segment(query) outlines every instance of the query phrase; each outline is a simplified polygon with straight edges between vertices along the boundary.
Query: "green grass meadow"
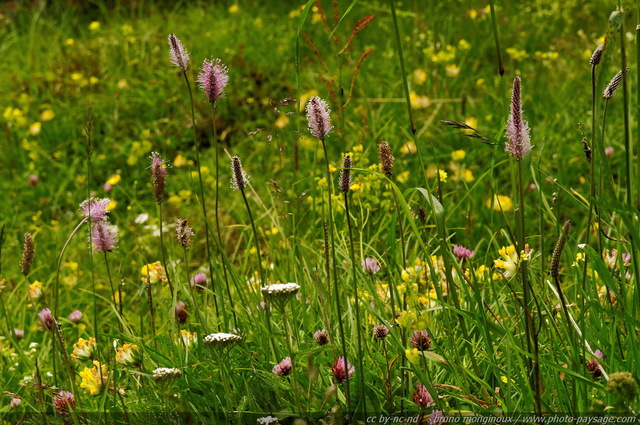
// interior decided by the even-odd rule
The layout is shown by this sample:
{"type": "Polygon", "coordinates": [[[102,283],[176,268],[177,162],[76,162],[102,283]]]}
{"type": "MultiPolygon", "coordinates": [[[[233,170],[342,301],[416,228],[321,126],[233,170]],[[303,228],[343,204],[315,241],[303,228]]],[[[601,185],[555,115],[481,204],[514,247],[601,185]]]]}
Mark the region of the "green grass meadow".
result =
{"type": "Polygon", "coordinates": [[[3,1],[0,8],[0,417],[3,423],[138,423],[331,424],[354,423],[538,423],[565,416],[592,422],[636,423],[640,418],[640,257],[640,155],[639,5],[630,1],[379,0],[217,1],[60,1],[3,1]],[[213,103],[197,80],[204,60],[219,59],[228,69],[228,84],[213,103]],[[520,81],[522,114],[530,129],[531,151],[521,156],[509,152],[510,143],[527,147],[507,131],[518,114],[516,81],[520,81]],[[332,130],[318,137],[313,108],[318,96],[328,104],[332,130]],[[184,45],[190,60],[184,70],[172,63],[170,33],[184,45]],[[380,159],[379,145],[387,141],[393,156],[380,159]]]}

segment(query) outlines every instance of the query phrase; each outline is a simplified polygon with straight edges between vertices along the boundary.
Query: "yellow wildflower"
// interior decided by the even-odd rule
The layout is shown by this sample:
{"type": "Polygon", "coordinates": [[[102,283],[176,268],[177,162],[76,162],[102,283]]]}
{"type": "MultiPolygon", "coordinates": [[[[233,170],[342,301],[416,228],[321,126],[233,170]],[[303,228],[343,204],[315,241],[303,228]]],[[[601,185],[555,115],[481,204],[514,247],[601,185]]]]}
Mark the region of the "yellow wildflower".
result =
{"type": "Polygon", "coordinates": [[[180,334],[181,339],[183,343],[186,348],[190,348],[192,345],[196,345],[198,342],[198,336],[196,332],[192,333],[184,329],[181,329],[180,334]]]}
{"type": "Polygon", "coordinates": [[[120,89],[126,89],[128,86],[127,80],[126,79],[122,79],[118,81],[117,86],[120,89]]]}
{"type": "Polygon", "coordinates": [[[50,109],[45,109],[47,110],[43,110],[40,114],[40,121],[44,121],[43,122],[51,120],[55,117],[55,113],[50,109]]]}
{"type": "Polygon", "coordinates": [[[75,40],[71,38],[67,38],[69,39],[66,39],[64,44],[67,46],[71,46],[74,45],[75,41],[75,40]]]}
{"type": "Polygon", "coordinates": [[[84,78],[83,74],[78,72],[75,72],[71,74],[71,79],[74,81],[79,81],[83,79],[84,78]]]}
{"type": "Polygon", "coordinates": [[[527,52],[525,51],[510,47],[505,49],[506,53],[515,61],[517,61],[525,59],[529,56],[527,52]]]}
{"type": "Polygon", "coordinates": [[[447,181],[448,176],[447,172],[441,169],[438,170],[440,181],[444,183],[447,181]]]}
{"type": "Polygon", "coordinates": [[[281,115],[276,119],[275,124],[276,128],[277,128],[281,129],[286,127],[290,123],[290,119],[285,115],[281,115]]]}
{"type": "Polygon", "coordinates": [[[417,150],[415,143],[412,141],[406,141],[400,149],[400,152],[404,154],[414,154],[418,151],[417,150]]]}
{"type": "Polygon", "coordinates": [[[167,283],[167,278],[165,270],[160,261],[155,262],[146,265],[141,268],[142,280],[145,284],[148,280],[151,283],[156,283],[160,281],[163,283],[167,283]]]}
{"type": "Polygon", "coordinates": [[[401,183],[406,183],[408,180],[409,176],[409,172],[408,170],[400,173],[396,176],[396,180],[401,183]]]}
{"type": "Polygon", "coordinates": [[[457,77],[460,71],[460,68],[455,64],[450,64],[445,67],[445,72],[448,77],[453,78],[457,77]]]}
{"type": "Polygon", "coordinates": [[[175,158],[172,164],[175,167],[179,168],[188,164],[188,160],[183,156],[179,154],[175,157],[175,158]]]}
{"type": "MultiPolygon", "coordinates": [[[[501,258],[494,260],[494,267],[503,269],[503,276],[507,278],[513,277],[517,272],[518,266],[520,262],[520,259],[513,245],[506,247],[502,247],[499,251],[501,258]]],[[[525,245],[525,251],[521,255],[523,261],[527,261],[529,256],[529,252],[527,244],[525,245]]]]}
{"type": "Polygon", "coordinates": [[[140,353],[139,348],[136,344],[126,343],[122,346],[118,347],[116,355],[116,361],[121,364],[128,366],[136,364],[140,362],[140,353]]]}
{"type": "Polygon", "coordinates": [[[37,280],[35,281],[29,285],[29,299],[32,301],[39,299],[42,294],[42,282],[41,282],[37,280]]]}
{"type": "Polygon", "coordinates": [[[96,21],[94,21],[90,23],[89,28],[92,31],[96,31],[100,29],[100,22],[96,21]]]}
{"type": "Polygon", "coordinates": [[[403,327],[408,328],[412,325],[416,318],[416,313],[414,312],[406,311],[402,311],[401,315],[396,320],[397,324],[403,327]]]}
{"type": "Polygon", "coordinates": [[[470,46],[469,42],[464,39],[461,39],[458,44],[458,48],[462,50],[466,50],[470,49],[471,46],[470,46]]]}
{"type": "Polygon", "coordinates": [[[463,178],[465,182],[469,183],[474,181],[475,179],[471,170],[467,169],[466,169],[462,171],[462,178],[463,178]]]}
{"type": "Polygon", "coordinates": [[[238,5],[237,4],[233,4],[228,8],[228,12],[232,14],[238,13],[239,11],[240,10],[238,5]]]}
{"type": "Polygon", "coordinates": [[[108,373],[106,365],[101,365],[101,362],[93,360],[94,367],[90,368],[85,367],[80,373],[82,380],[80,387],[88,390],[87,392],[94,396],[100,394],[104,385],[108,382],[108,373]]]}
{"type": "Polygon", "coordinates": [[[452,152],[451,155],[453,161],[461,161],[465,158],[466,154],[467,153],[463,150],[456,150],[452,152]]]}
{"type": "Polygon", "coordinates": [[[411,93],[410,91],[410,103],[412,108],[415,109],[421,109],[426,108],[430,106],[431,102],[429,98],[425,96],[421,96],[412,91],[411,93]]]}
{"type": "Polygon", "coordinates": [[[93,355],[97,346],[95,338],[91,337],[87,340],[80,338],[73,346],[73,351],[70,357],[75,361],[81,362],[90,359],[93,355]]]}
{"type": "Polygon", "coordinates": [[[416,85],[421,85],[425,83],[427,79],[427,73],[423,70],[421,69],[417,69],[413,71],[413,80],[416,85]]]}
{"type": "Polygon", "coordinates": [[[112,186],[117,184],[121,180],[121,176],[118,174],[114,174],[113,176],[106,181],[106,183],[112,185],[112,186]]]}
{"type": "Polygon", "coordinates": [[[409,362],[416,365],[420,363],[420,352],[417,348],[413,348],[411,349],[406,349],[405,352],[406,357],[409,362]]]}
{"type": "MultiPolygon", "coordinates": [[[[513,203],[510,197],[502,195],[495,195],[493,202],[493,209],[497,211],[511,211],[513,207],[513,203]]],[[[486,203],[486,207],[490,208],[492,207],[490,198],[486,203]]]]}

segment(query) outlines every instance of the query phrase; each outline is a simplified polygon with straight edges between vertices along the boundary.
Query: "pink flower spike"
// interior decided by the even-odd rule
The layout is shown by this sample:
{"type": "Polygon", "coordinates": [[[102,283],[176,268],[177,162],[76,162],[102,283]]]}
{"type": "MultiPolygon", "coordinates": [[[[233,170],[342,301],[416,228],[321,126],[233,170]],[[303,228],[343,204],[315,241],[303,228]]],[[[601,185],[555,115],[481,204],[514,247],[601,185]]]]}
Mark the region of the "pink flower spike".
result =
{"type": "Polygon", "coordinates": [[[521,93],[521,81],[520,77],[515,77],[513,84],[510,115],[506,127],[506,136],[508,140],[505,145],[505,151],[509,153],[516,160],[522,160],[526,154],[530,152],[532,148],[530,141],[530,130],[527,122],[523,120],[523,115],[521,93]]]}
{"type": "Polygon", "coordinates": [[[326,102],[318,96],[315,96],[310,98],[306,106],[306,114],[310,133],[318,139],[324,140],[333,128],[330,118],[330,110],[326,102]]]}
{"type": "Polygon", "coordinates": [[[460,259],[468,259],[472,258],[475,254],[475,252],[468,249],[462,246],[457,245],[453,247],[453,252],[456,257],[460,259]]]}
{"type": "Polygon", "coordinates": [[[339,383],[345,382],[349,380],[353,379],[353,374],[356,368],[347,361],[345,366],[345,357],[340,357],[334,366],[332,366],[332,371],[334,376],[339,383]]]}
{"type": "Polygon", "coordinates": [[[374,258],[370,258],[368,257],[363,260],[361,264],[362,267],[364,272],[368,274],[376,274],[380,271],[380,267],[376,259],[374,258]]]}
{"type": "Polygon", "coordinates": [[[107,209],[111,201],[109,198],[91,198],[84,201],[80,204],[80,208],[82,216],[95,222],[99,222],[105,220],[107,215],[109,212],[107,209]]]}
{"type": "Polygon", "coordinates": [[[603,358],[603,354],[601,350],[600,349],[596,349],[594,353],[596,357],[598,357],[601,361],[603,358]]]}
{"type": "Polygon", "coordinates": [[[219,99],[224,96],[224,90],[229,80],[228,73],[228,68],[221,63],[220,59],[215,59],[211,60],[205,60],[202,65],[197,81],[207,97],[207,99],[210,104],[214,104],[219,99]]]}
{"type": "Polygon", "coordinates": [[[91,236],[90,241],[92,246],[93,252],[111,252],[115,250],[118,239],[118,227],[105,221],[97,223],[91,230],[91,236]]]}
{"type": "Polygon", "coordinates": [[[188,51],[184,47],[180,41],[174,34],[170,34],[168,37],[170,48],[170,53],[171,63],[175,66],[180,68],[184,73],[188,67],[190,60],[188,51]]]}

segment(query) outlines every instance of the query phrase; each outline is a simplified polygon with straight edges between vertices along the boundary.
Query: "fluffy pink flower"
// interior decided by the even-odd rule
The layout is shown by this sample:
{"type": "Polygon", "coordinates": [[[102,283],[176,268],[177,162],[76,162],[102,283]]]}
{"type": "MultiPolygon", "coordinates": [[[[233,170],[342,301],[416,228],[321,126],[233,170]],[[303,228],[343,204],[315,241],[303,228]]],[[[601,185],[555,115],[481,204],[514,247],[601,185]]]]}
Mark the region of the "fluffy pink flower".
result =
{"type": "Polygon", "coordinates": [[[416,391],[413,395],[413,399],[416,404],[422,409],[424,409],[434,404],[433,398],[424,385],[418,384],[416,391]]]}
{"type": "Polygon", "coordinates": [[[332,371],[334,376],[339,383],[345,382],[349,380],[353,379],[353,374],[356,368],[347,361],[345,366],[345,358],[341,356],[333,367],[332,365],[332,371]]]}
{"type": "Polygon", "coordinates": [[[182,300],[178,301],[174,308],[175,312],[175,318],[176,322],[180,324],[185,323],[188,317],[187,309],[186,306],[182,300]]]}
{"type": "Polygon", "coordinates": [[[55,322],[55,321],[50,310],[51,309],[42,309],[38,314],[38,315],[40,319],[40,323],[41,327],[45,330],[52,330],[54,326],[55,322]]]}
{"type": "Polygon", "coordinates": [[[84,201],[80,204],[80,208],[82,216],[95,222],[99,222],[105,220],[109,212],[107,208],[111,201],[109,198],[91,198],[84,201]]]}
{"type": "Polygon", "coordinates": [[[202,65],[197,81],[206,95],[209,103],[213,104],[220,98],[224,96],[224,89],[227,84],[229,79],[228,74],[228,68],[221,63],[220,59],[205,60],[202,65]]]}
{"type": "Polygon", "coordinates": [[[362,267],[364,272],[370,274],[375,274],[379,272],[380,271],[380,267],[376,259],[367,257],[362,261],[361,265],[362,267]]]}
{"type": "Polygon", "coordinates": [[[321,330],[317,330],[314,334],[314,338],[316,341],[319,346],[325,345],[329,342],[327,332],[323,329],[321,330]]]}
{"type": "Polygon", "coordinates": [[[306,106],[306,113],[309,129],[312,135],[319,139],[324,140],[333,128],[330,117],[330,110],[326,102],[318,96],[315,96],[310,98],[306,106]]]}
{"type": "Polygon", "coordinates": [[[186,71],[190,61],[189,54],[180,41],[174,34],[170,34],[168,37],[170,48],[170,54],[171,62],[174,66],[179,67],[182,71],[186,71]]]}
{"type": "Polygon", "coordinates": [[[65,391],[60,391],[53,395],[53,403],[56,410],[58,414],[62,415],[69,412],[71,408],[75,408],[75,402],[73,394],[69,392],[65,391]]]}
{"type": "Polygon", "coordinates": [[[118,241],[117,226],[111,224],[105,221],[101,221],[94,225],[91,230],[91,236],[90,241],[92,246],[93,252],[112,252],[116,247],[118,241]]]}
{"type": "Polygon", "coordinates": [[[13,334],[17,340],[22,340],[24,337],[24,330],[18,329],[19,328],[14,328],[13,330],[13,334]]]}
{"type": "Polygon", "coordinates": [[[468,259],[472,258],[475,254],[475,252],[468,249],[462,246],[457,245],[453,247],[453,252],[456,257],[460,259],[468,259]]]}
{"type": "Polygon", "coordinates": [[[69,316],[69,320],[73,323],[77,324],[82,319],[83,315],[83,313],[82,312],[78,310],[74,310],[69,316]]]}
{"type": "Polygon", "coordinates": [[[191,285],[196,287],[195,288],[198,290],[204,290],[206,286],[207,282],[207,278],[205,273],[200,272],[195,275],[191,278],[191,285]]]}
{"type": "Polygon", "coordinates": [[[519,160],[523,159],[526,154],[531,151],[532,147],[530,140],[530,130],[527,122],[523,120],[522,102],[521,95],[521,82],[520,77],[515,77],[513,84],[510,115],[506,127],[506,131],[507,141],[505,145],[505,151],[509,153],[514,159],[519,160]]]}
{"type": "Polygon", "coordinates": [[[273,370],[272,370],[274,374],[276,374],[280,376],[286,376],[291,372],[292,368],[292,364],[291,359],[290,357],[286,357],[278,364],[274,366],[273,370]]]}

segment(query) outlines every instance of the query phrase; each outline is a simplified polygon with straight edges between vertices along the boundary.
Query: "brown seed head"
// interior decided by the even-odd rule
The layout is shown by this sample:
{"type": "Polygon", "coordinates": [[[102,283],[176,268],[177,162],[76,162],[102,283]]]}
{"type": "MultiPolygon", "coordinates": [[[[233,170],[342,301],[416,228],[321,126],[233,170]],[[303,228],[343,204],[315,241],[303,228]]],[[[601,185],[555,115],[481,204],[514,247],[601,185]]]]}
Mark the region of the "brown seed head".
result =
{"type": "Polygon", "coordinates": [[[351,172],[351,169],[353,165],[350,156],[346,155],[343,160],[343,166],[340,175],[339,185],[342,192],[347,193],[349,190],[353,183],[351,172]]]}
{"type": "Polygon", "coordinates": [[[393,163],[394,159],[389,143],[384,141],[378,145],[381,170],[386,176],[387,178],[391,179],[393,175],[393,163]]]}
{"type": "Polygon", "coordinates": [[[22,255],[21,259],[20,264],[21,271],[24,276],[28,276],[31,267],[33,262],[35,249],[33,239],[31,233],[28,232],[24,234],[24,243],[22,255]]]}

